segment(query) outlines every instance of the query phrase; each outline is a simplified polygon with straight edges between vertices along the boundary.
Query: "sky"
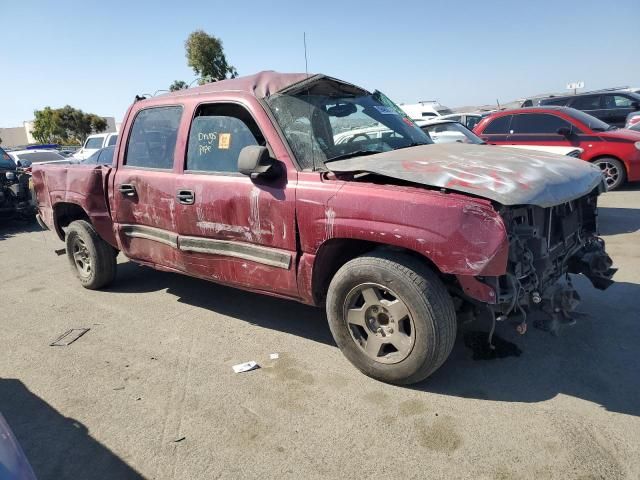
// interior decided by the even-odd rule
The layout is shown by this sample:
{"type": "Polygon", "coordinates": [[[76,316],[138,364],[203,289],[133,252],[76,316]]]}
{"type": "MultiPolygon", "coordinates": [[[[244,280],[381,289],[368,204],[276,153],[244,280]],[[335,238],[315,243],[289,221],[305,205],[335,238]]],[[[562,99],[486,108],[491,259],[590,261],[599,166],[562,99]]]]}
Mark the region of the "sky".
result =
{"type": "Polygon", "coordinates": [[[623,85],[640,86],[639,37],[640,0],[563,2],[541,0],[535,1],[375,1],[216,1],[138,1],[0,0],[0,127],[18,126],[33,118],[33,111],[48,106],[55,108],[68,104],[81,110],[121,120],[136,94],[166,89],[176,78],[190,82],[196,78],[185,61],[184,42],[191,31],[201,29],[222,39],[227,59],[243,75],[265,70],[304,72],[303,32],[307,35],[309,73],[324,73],[373,90],[380,90],[399,103],[414,103],[420,100],[437,100],[450,107],[504,102],[541,93],[563,91],[569,81],[585,81],[586,90],[623,85]]]}

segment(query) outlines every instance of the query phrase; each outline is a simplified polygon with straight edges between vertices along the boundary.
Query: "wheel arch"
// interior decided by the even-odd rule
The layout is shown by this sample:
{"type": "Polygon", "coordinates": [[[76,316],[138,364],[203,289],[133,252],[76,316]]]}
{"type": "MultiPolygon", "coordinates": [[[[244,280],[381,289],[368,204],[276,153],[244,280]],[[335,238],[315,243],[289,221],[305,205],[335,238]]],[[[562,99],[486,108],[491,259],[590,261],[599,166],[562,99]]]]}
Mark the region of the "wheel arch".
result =
{"type": "Polygon", "coordinates": [[[382,250],[397,252],[422,261],[437,275],[445,279],[447,275],[442,273],[435,263],[429,258],[417,251],[384,243],[358,239],[346,238],[331,238],[323,243],[318,249],[313,263],[311,284],[313,303],[320,306],[325,300],[329,285],[336,272],[345,264],[351,260],[371,251],[382,250]]]}
{"type": "Polygon", "coordinates": [[[65,240],[65,235],[64,228],[68,227],[70,223],[76,220],[84,220],[90,223],[92,223],[89,216],[82,206],[76,203],[68,202],[58,202],[53,207],[53,211],[54,229],[60,240],[65,240]]]}

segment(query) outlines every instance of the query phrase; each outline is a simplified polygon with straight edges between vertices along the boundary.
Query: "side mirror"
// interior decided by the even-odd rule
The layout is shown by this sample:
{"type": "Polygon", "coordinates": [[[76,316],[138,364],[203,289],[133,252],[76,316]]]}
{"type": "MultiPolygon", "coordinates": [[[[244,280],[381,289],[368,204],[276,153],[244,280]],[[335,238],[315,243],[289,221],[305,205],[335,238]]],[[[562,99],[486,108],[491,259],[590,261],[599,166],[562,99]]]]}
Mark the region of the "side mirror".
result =
{"type": "Polygon", "coordinates": [[[632,108],[637,111],[638,110],[640,110],[640,103],[639,101],[635,101],[631,103],[632,108]]]}
{"type": "Polygon", "coordinates": [[[563,136],[568,137],[571,135],[571,129],[567,127],[561,127],[557,129],[556,133],[563,136]]]}
{"type": "Polygon", "coordinates": [[[277,163],[275,159],[271,158],[268,149],[263,146],[252,145],[244,147],[240,152],[238,160],[238,171],[243,174],[248,176],[252,179],[263,178],[274,178],[277,174],[277,163]]]}

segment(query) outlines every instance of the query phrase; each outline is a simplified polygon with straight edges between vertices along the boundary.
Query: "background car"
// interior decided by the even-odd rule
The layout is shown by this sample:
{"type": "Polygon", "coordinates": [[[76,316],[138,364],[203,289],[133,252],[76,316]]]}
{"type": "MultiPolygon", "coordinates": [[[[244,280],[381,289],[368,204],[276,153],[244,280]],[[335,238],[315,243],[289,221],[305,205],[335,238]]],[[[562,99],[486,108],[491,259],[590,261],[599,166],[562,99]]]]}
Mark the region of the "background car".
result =
{"type": "Polygon", "coordinates": [[[630,128],[634,125],[640,123],[640,112],[631,112],[627,117],[626,121],[625,128],[630,128]]]}
{"type": "Polygon", "coordinates": [[[437,118],[452,120],[460,123],[466,127],[471,130],[488,114],[472,113],[457,113],[453,114],[444,115],[437,118]]]}
{"type": "MultiPolygon", "coordinates": [[[[487,143],[471,131],[461,124],[450,120],[443,119],[423,122],[416,122],[425,133],[427,133],[436,144],[441,143],[455,143],[484,144],[487,143]]],[[[582,148],[574,147],[553,146],[531,145],[508,145],[508,147],[522,149],[539,151],[561,155],[566,155],[578,158],[582,152],[582,148]]]]}
{"type": "Polygon", "coordinates": [[[112,165],[115,148],[115,146],[110,146],[101,149],[92,154],[91,156],[84,160],[80,161],[80,164],[85,165],[95,165],[99,164],[106,165],[112,165]]]}
{"type": "Polygon", "coordinates": [[[569,146],[583,148],[581,158],[597,165],[602,169],[609,189],[616,189],[627,180],[632,181],[640,181],[640,134],[635,131],[617,128],[581,111],[564,107],[534,107],[521,109],[508,110],[492,114],[480,122],[473,131],[486,142],[505,145],[524,145],[569,146]]]}
{"type": "Polygon", "coordinates": [[[56,150],[42,149],[31,149],[27,150],[18,150],[9,152],[9,155],[13,158],[17,165],[27,168],[34,164],[50,164],[50,163],[63,165],[68,164],[74,164],[78,161],[70,157],[71,158],[66,158],[58,153],[56,150]]]}
{"type": "Polygon", "coordinates": [[[539,100],[539,106],[564,106],[583,111],[611,125],[620,127],[624,127],[628,115],[633,112],[640,111],[640,95],[629,91],[603,91],[599,92],[593,92],[568,96],[547,98],[539,100]]]}
{"type": "Polygon", "coordinates": [[[109,146],[115,146],[118,138],[118,133],[102,133],[100,134],[95,134],[88,136],[83,145],[78,151],[74,153],[73,157],[79,160],[84,160],[100,149],[109,146]]]}

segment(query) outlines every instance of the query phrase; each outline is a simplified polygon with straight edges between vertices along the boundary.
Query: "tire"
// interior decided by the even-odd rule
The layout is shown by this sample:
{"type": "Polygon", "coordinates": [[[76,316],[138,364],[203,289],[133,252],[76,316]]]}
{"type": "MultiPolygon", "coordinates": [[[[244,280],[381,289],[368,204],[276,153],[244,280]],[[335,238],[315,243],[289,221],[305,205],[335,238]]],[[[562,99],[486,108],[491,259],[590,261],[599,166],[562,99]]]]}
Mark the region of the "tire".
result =
{"type": "Polygon", "coordinates": [[[626,182],[626,170],[624,164],[618,159],[610,157],[602,157],[593,161],[593,164],[599,166],[603,172],[607,186],[607,191],[615,190],[626,182]]]}
{"type": "Polygon", "coordinates": [[[103,240],[89,222],[82,220],[72,221],[67,230],[65,239],[67,256],[70,266],[84,288],[91,289],[99,289],[108,285],[115,279],[117,265],[116,253],[112,246],[103,240]]]}
{"type": "Polygon", "coordinates": [[[330,329],[338,346],[350,362],[368,376],[392,384],[412,384],[425,379],[440,367],[448,357],[454,345],[457,326],[453,302],[441,280],[426,264],[405,254],[380,251],[361,256],[348,262],[340,268],[331,281],[328,291],[326,307],[330,329]]]}

